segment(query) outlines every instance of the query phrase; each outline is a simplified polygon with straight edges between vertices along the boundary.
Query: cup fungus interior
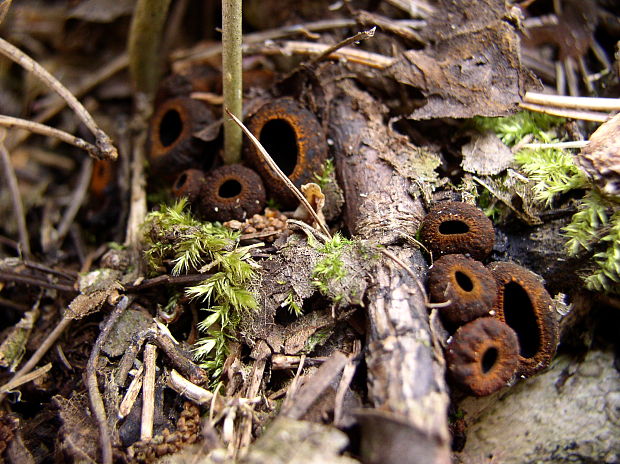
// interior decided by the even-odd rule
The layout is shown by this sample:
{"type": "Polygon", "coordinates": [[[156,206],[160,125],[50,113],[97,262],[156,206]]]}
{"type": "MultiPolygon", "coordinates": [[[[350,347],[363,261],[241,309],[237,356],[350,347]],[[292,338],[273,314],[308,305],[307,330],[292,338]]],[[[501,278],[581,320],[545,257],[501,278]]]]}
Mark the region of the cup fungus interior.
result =
{"type": "Polygon", "coordinates": [[[455,273],[455,279],[460,288],[465,292],[469,293],[474,290],[474,284],[471,278],[463,271],[457,270],[455,273]]]}
{"type": "Polygon", "coordinates": [[[298,153],[297,138],[294,128],[285,119],[271,119],[265,123],[260,133],[259,139],[261,143],[285,175],[290,176],[293,172],[297,164],[298,153]]]}
{"type": "Polygon", "coordinates": [[[522,286],[515,282],[508,282],[504,288],[503,308],[505,321],[516,333],[519,341],[520,349],[520,355],[525,358],[531,358],[537,354],[540,348],[539,330],[534,308],[528,294],[522,286]]]}
{"type": "Polygon", "coordinates": [[[179,111],[171,107],[162,117],[159,127],[159,135],[160,141],[163,147],[169,147],[179,138],[183,130],[183,123],[179,111]]]}
{"type": "Polygon", "coordinates": [[[242,185],[238,180],[234,179],[228,179],[223,182],[220,186],[218,191],[218,195],[223,198],[230,199],[228,198],[233,198],[239,195],[242,191],[242,185]]]}
{"type": "Polygon", "coordinates": [[[449,235],[464,234],[469,232],[470,230],[469,226],[465,222],[458,220],[447,220],[440,223],[439,228],[439,232],[443,235],[449,235]]]}
{"type": "Polygon", "coordinates": [[[482,357],[481,364],[481,369],[483,374],[486,374],[490,372],[496,364],[498,357],[498,351],[495,347],[491,347],[485,351],[482,357]]]}

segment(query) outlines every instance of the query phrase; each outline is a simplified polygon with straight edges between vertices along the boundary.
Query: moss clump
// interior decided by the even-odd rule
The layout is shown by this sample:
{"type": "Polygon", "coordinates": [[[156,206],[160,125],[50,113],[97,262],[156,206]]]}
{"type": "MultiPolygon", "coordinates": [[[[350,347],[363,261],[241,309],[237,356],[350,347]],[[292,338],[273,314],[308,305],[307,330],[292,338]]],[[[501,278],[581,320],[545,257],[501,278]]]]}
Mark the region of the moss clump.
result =
{"type": "Polygon", "coordinates": [[[171,206],[162,206],[160,211],[148,213],[145,223],[146,258],[151,271],[160,271],[168,265],[172,267],[171,274],[176,275],[191,272],[211,272],[200,284],[185,288],[185,294],[206,304],[202,309],[209,314],[197,325],[203,336],[197,341],[194,351],[195,357],[215,380],[219,378],[227,353],[228,342],[235,337],[237,327],[244,313],[258,308],[258,303],[250,290],[256,283],[258,265],[251,259],[250,252],[251,247],[238,247],[238,234],[216,223],[202,222],[194,218],[186,208],[186,200],[182,199],[171,206]]]}
{"type": "MultiPolygon", "coordinates": [[[[557,148],[522,149],[514,157],[516,163],[531,185],[534,201],[539,203],[543,208],[549,208],[560,195],[579,190],[585,191],[583,197],[575,201],[578,212],[573,215],[570,223],[562,230],[567,239],[566,246],[567,254],[572,257],[591,253],[593,264],[591,272],[583,277],[587,288],[594,291],[602,291],[612,293],[620,293],[620,205],[617,198],[605,196],[576,163],[572,154],[568,151],[557,148]]],[[[507,145],[514,145],[528,135],[535,141],[549,143],[558,141],[556,130],[564,121],[559,118],[525,112],[505,118],[477,118],[476,125],[481,128],[494,130],[507,145]]]]}

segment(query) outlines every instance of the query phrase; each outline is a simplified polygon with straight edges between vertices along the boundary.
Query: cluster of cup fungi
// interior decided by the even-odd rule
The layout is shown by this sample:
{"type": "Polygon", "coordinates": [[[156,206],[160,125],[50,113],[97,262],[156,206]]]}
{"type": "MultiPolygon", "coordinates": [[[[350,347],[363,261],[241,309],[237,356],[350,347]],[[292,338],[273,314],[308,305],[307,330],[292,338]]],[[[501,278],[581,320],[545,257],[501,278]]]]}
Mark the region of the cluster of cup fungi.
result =
{"type": "MultiPolygon", "coordinates": [[[[285,185],[269,168],[256,147],[246,141],[243,151],[242,164],[222,165],[215,154],[218,150],[216,142],[206,142],[200,133],[210,127],[217,126],[217,116],[206,102],[192,98],[190,93],[202,89],[204,80],[176,76],[161,94],[166,98],[160,99],[150,123],[149,140],[149,159],[152,171],[158,178],[171,182],[173,195],[187,197],[195,212],[205,220],[215,221],[244,220],[263,211],[268,197],[272,198],[283,208],[293,207],[295,199],[285,185]],[[173,87],[184,91],[165,91],[173,87]]],[[[327,157],[326,139],[320,123],[315,115],[291,97],[282,97],[269,100],[252,113],[245,121],[246,126],[258,139],[292,183],[298,187],[313,180],[314,173],[320,170],[327,157]]]]}
{"type": "MultiPolygon", "coordinates": [[[[463,202],[446,201],[436,204],[423,220],[420,231],[420,240],[436,259],[429,270],[428,284],[431,301],[438,307],[444,324],[452,334],[447,344],[446,355],[449,378],[469,395],[484,396],[497,391],[518,377],[529,377],[548,366],[555,353],[558,342],[558,327],[551,298],[536,274],[512,262],[492,262],[484,265],[494,247],[495,233],[492,223],[478,208],[463,202]]],[[[201,90],[199,81],[176,76],[171,79],[173,91],[163,92],[150,123],[149,140],[149,159],[152,171],[160,178],[172,182],[172,192],[179,197],[187,197],[196,212],[205,219],[216,221],[244,220],[263,211],[268,195],[286,208],[295,206],[295,199],[284,183],[273,173],[254,145],[246,143],[243,150],[243,164],[219,165],[214,146],[199,136],[201,131],[217,123],[217,118],[210,106],[190,96],[191,92],[201,90]]],[[[297,187],[309,182],[327,158],[327,145],[321,124],[313,113],[289,96],[269,100],[249,116],[245,124],[271,155],[281,169],[297,187]]]]}
{"type": "Polygon", "coordinates": [[[492,262],[485,264],[494,246],[495,236],[493,225],[480,209],[463,202],[447,201],[434,205],[423,220],[420,230],[420,240],[436,259],[428,271],[428,286],[431,302],[436,303],[445,326],[452,334],[447,343],[445,354],[449,379],[463,391],[474,396],[488,395],[508,385],[516,378],[531,376],[550,365],[558,344],[558,326],[552,300],[538,275],[513,262],[492,262]]]}

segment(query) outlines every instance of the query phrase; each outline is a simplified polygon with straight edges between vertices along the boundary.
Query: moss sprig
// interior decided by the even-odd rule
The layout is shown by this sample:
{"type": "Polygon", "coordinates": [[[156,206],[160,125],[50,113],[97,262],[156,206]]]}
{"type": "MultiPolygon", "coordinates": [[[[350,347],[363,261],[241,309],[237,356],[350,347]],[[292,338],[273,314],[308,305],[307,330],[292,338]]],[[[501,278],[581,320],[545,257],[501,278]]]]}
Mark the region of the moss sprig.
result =
{"type": "Polygon", "coordinates": [[[198,329],[204,335],[196,343],[194,351],[195,358],[209,373],[212,379],[217,380],[221,374],[223,365],[227,355],[228,343],[235,338],[235,332],[244,313],[258,308],[258,304],[251,290],[256,283],[258,265],[252,260],[250,251],[253,246],[238,247],[238,234],[216,223],[202,222],[193,217],[186,207],[187,203],[184,198],[170,206],[162,206],[160,210],[148,214],[145,224],[145,236],[148,247],[145,254],[151,269],[159,270],[167,264],[172,266],[171,273],[177,275],[190,272],[214,272],[200,283],[186,288],[185,295],[206,305],[200,309],[207,312],[207,316],[198,324],[198,329]]]}

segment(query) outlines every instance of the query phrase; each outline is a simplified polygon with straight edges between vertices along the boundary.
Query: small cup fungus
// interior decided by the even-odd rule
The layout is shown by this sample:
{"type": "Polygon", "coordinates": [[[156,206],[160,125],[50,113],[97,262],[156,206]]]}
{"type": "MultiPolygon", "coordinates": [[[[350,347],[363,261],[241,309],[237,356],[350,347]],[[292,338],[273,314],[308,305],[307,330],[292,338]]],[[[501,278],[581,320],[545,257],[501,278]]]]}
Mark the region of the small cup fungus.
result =
{"type": "Polygon", "coordinates": [[[466,254],[477,260],[482,260],[488,257],[494,245],[495,237],[493,225],[481,210],[474,206],[463,202],[450,202],[440,202],[433,206],[422,222],[420,233],[420,238],[423,244],[436,256],[451,254],[466,254]]]}
{"type": "Polygon", "coordinates": [[[478,396],[488,395],[504,387],[515,374],[519,361],[519,345],[517,336],[513,330],[504,323],[491,317],[485,317],[476,319],[462,326],[456,331],[446,349],[446,359],[449,373],[454,382],[469,393],[478,396]]]}
{"type": "Polygon", "coordinates": [[[149,134],[149,142],[150,146],[149,157],[153,170],[165,177],[172,177],[195,164],[208,164],[199,158],[205,156],[205,143],[193,135],[215,120],[210,110],[203,102],[185,97],[180,97],[167,100],[157,107],[150,121],[149,134]]]}
{"type": "Polygon", "coordinates": [[[196,169],[188,169],[180,173],[173,185],[172,190],[173,195],[178,198],[182,197],[186,197],[191,204],[197,204],[200,200],[205,181],[205,175],[203,171],[196,169]]]}
{"type": "Polygon", "coordinates": [[[494,309],[496,317],[512,328],[517,334],[520,346],[518,374],[526,377],[532,375],[548,366],[555,353],[558,343],[558,324],[553,309],[552,299],[536,274],[517,264],[508,262],[494,262],[488,266],[495,278],[498,286],[498,295],[494,309]]]}
{"type": "MultiPolygon", "coordinates": [[[[313,181],[314,174],[320,171],[327,156],[327,143],[320,123],[310,111],[291,98],[285,97],[270,101],[261,107],[249,120],[247,124],[248,129],[255,135],[279,167],[295,186],[299,187],[303,184],[313,181]]],[[[255,168],[264,180],[267,188],[283,206],[290,207],[294,205],[296,199],[280,179],[264,161],[254,146],[246,143],[244,154],[246,161],[255,168]]]]}
{"type": "Polygon", "coordinates": [[[239,165],[227,165],[213,170],[206,175],[201,195],[202,201],[201,211],[207,220],[226,221],[234,219],[242,220],[255,214],[262,212],[266,201],[266,195],[262,180],[252,169],[239,165]]]}
{"type": "Polygon", "coordinates": [[[450,302],[439,310],[444,321],[455,326],[461,325],[479,317],[488,315],[495,302],[497,295],[497,285],[491,272],[481,263],[465,256],[460,254],[451,254],[437,259],[429,270],[428,279],[428,284],[431,301],[439,303],[444,302],[450,302]]]}

